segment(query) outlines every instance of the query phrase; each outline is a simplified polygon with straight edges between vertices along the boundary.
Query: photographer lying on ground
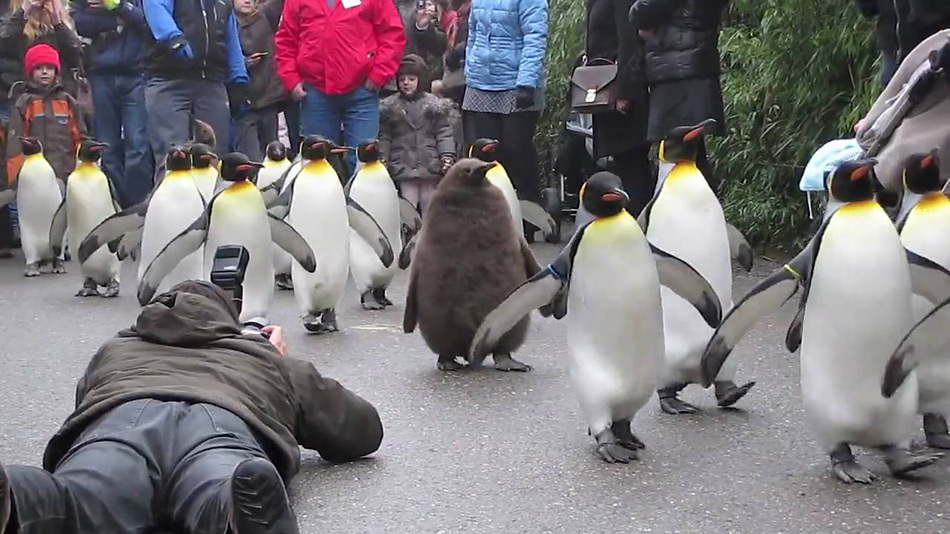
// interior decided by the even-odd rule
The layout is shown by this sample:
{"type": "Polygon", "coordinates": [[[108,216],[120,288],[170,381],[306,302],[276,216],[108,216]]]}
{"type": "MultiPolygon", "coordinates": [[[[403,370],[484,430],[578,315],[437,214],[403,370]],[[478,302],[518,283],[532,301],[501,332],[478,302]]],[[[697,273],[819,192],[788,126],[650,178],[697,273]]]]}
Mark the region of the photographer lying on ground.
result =
{"type": "Polygon", "coordinates": [[[154,526],[187,533],[290,534],[299,532],[284,486],[300,469],[299,445],[316,450],[327,461],[345,463],[376,451],[384,434],[375,407],[333,380],[322,377],[311,363],[287,357],[280,328],[266,327],[269,341],[260,335],[242,335],[237,312],[224,290],[205,282],[185,281],[143,308],[134,326],[104,344],[93,358],[77,387],[77,408],[48,444],[43,463],[46,470],[23,466],[0,467],[0,534],[111,533],[151,532],[154,526]]]}

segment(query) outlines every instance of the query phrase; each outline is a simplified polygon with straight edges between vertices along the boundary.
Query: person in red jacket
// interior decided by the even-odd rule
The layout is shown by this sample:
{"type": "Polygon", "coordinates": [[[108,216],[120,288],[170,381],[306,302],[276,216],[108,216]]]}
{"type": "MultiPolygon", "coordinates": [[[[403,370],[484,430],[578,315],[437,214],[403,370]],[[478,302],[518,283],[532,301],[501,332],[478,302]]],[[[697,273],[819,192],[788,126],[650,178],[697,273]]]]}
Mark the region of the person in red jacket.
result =
{"type": "MultiPolygon", "coordinates": [[[[295,100],[302,101],[301,116],[304,135],[316,134],[344,145],[354,147],[379,136],[379,90],[396,74],[406,41],[401,18],[393,0],[286,0],[275,42],[279,78],[295,100]]],[[[348,157],[349,170],[355,170],[355,152],[348,157]]]]}

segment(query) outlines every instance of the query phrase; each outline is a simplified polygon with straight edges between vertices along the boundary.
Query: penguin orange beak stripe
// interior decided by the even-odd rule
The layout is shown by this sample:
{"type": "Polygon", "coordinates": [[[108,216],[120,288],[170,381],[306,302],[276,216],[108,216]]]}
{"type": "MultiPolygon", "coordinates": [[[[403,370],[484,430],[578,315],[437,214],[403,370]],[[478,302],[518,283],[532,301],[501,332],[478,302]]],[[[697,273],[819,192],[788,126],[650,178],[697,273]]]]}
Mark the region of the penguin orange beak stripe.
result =
{"type": "Polygon", "coordinates": [[[865,177],[870,171],[871,167],[866,165],[865,167],[861,167],[851,172],[850,178],[852,181],[861,179],[865,177]]]}
{"type": "Polygon", "coordinates": [[[608,202],[613,202],[617,201],[623,197],[619,194],[610,192],[608,193],[604,193],[601,197],[602,200],[608,202]]]}
{"type": "Polygon", "coordinates": [[[933,154],[929,154],[921,160],[920,167],[922,169],[924,169],[930,166],[934,163],[934,156],[933,154]]]}
{"type": "Polygon", "coordinates": [[[348,149],[346,148],[339,147],[337,148],[331,148],[330,151],[331,154],[343,154],[347,153],[348,149]]]}
{"type": "Polygon", "coordinates": [[[704,125],[694,129],[688,132],[683,138],[684,141],[691,141],[700,136],[704,129],[704,125]]]}

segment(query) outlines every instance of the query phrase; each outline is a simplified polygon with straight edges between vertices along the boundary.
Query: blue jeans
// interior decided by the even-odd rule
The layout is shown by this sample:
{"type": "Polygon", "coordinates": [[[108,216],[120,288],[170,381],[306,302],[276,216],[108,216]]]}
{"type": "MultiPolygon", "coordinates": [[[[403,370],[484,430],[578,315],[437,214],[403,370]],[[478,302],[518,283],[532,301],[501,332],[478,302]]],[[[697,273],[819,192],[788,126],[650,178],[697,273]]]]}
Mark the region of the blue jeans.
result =
{"type": "Polygon", "coordinates": [[[123,207],[128,207],[143,201],[150,192],[153,182],[153,161],[149,144],[145,100],[145,81],[142,75],[127,75],[91,74],[89,78],[92,90],[95,113],[93,117],[95,138],[99,141],[109,145],[104,151],[102,161],[104,171],[114,184],[123,207]]]}
{"type": "Polygon", "coordinates": [[[339,95],[326,95],[308,84],[305,88],[307,94],[301,105],[301,119],[304,135],[316,134],[340,144],[353,148],[346,158],[348,172],[353,173],[356,169],[356,157],[355,148],[361,143],[376,139],[379,134],[379,94],[362,86],[349,94],[339,95]]]}

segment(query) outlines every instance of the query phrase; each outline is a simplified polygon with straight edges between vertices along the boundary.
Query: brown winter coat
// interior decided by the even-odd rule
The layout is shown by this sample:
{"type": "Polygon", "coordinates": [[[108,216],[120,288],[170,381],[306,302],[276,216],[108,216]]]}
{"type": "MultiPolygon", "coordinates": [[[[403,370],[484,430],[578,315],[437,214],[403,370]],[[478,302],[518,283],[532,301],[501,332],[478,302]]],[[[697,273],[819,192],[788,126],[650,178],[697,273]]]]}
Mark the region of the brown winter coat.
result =
{"type": "Polygon", "coordinates": [[[429,93],[420,93],[414,98],[406,98],[398,93],[383,100],[380,106],[380,126],[379,147],[391,175],[396,181],[439,176],[441,168],[441,156],[448,155],[455,156],[456,150],[453,126],[458,119],[458,113],[453,102],[447,99],[437,97],[429,93]]]}
{"type": "Polygon", "coordinates": [[[280,20],[284,0],[270,0],[252,15],[238,18],[239,37],[244,57],[263,52],[267,54],[254,67],[248,67],[249,81],[248,88],[252,109],[262,109],[283,102],[288,96],[277,74],[274,39],[280,20]]]}
{"type": "Polygon", "coordinates": [[[76,102],[58,82],[46,89],[28,82],[25,92],[16,99],[11,115],[6,149],[8,180],[12,184],[15,180],[23,160],[21,143],[16,140],[21,136],[34,137],[42,143],[45,157],[53,168],[58,178],[64,181],[75,168],[77,151],[82,137],[85,133],[84,122],[76,102]]]}
{"type": "Polygon", "coordinates": [[[143,309],[134,326],[104,344],[93,358],[76,389],[76,408],[49,443],[44,458],[44,468],[53,471],[82,430],[97,418],[119,405],[139,398],[213,404],[236,414],[258,434],[269,456],[286,482],[298,472],[300,461],[299,445],[316,451],[330,462],[351,461],[378,450],[384,432],[375,407],[334,380],[322,377],[311,363],[283,356],[260,335],[242,335],[237,313],[224,292],[208,283],[188,281],[161,295],[143,309]]]}
{"type": "MultiPolygon", "coordinates": [[[[902,169],[905,158],[911,154],[927,152],[936,147],[942,155],[950,153],[950,84],[939,80],[933,87],[927,97],[904,118],[884,148],[875,156],[879,163],[875,169],[877,177],[886,188],[893,191],[902,191],[902,169]]],[[[930,53],[950,43],[950,30],[944,30],[928,38],[908,55],[866,116],[864,130],[858,132],[858,140],[865,146],[864,133],[888,107],[888,101],[895,97],[909,80],[917,68],[924,64],[930,53]]]]}

